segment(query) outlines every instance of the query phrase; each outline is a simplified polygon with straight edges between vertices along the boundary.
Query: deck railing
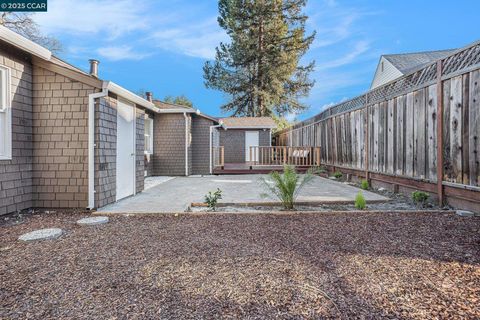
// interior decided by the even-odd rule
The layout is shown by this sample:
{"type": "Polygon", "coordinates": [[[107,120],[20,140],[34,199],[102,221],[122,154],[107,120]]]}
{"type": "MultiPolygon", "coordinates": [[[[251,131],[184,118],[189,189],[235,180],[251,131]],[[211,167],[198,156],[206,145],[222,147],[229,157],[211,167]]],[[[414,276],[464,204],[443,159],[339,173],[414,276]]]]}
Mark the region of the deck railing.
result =
{"type": "Polygon", "coordinates": [[[283,164],[298,166],[320,166],[320,147],[304,147],[276,146],[254,146],[249,148],[249,156],[248,158],[253,165],[264,165],[268,166],[279,165],[285,165],[283,164]]]}

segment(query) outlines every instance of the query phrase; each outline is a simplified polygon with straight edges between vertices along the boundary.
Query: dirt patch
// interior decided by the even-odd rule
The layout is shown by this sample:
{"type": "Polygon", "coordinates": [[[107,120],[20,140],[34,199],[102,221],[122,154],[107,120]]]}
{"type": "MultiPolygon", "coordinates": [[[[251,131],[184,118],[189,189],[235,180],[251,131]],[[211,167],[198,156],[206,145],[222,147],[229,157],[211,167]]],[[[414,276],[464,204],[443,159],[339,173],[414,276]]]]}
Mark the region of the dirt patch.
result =
{"type": "Polygon", "coordinates": [[[179,318],[184,319],[213,318],[297,319],[304,318],[472,318],[480,318],[480,217],[459,217],[451,213],[346,213],[318,213],[271,215],[237,215],[213,214],[146,217],[111,217],[111,223],[85,228],[74,223],[85,214],[46,214],[29,217],[21,224],[0,226],[0,241],[0,319],[32,318],[39,319],[179,318]],[[57,227],[67,231],[60,239],[25,244],[16,240],[19,234],[35,229],[57,227]]]}

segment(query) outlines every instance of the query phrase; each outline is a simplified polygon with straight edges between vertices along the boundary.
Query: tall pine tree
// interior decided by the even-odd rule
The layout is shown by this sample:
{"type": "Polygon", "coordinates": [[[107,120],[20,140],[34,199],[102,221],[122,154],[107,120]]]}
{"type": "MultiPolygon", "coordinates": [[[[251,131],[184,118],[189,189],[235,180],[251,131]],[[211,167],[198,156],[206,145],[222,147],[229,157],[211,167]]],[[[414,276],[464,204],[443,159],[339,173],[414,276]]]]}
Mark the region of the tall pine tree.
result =
{"type": "Polygon", "coordinates": [[[230,101],[221,107],[224,111],[231,112],[237,116],[268,116],[274,114],[282,115],[303,110],[307,107],[299,102],[300,98],[307,96],[314,83],[307,77],[314,67],[313,61],[304,66],[299,64],[299,60],[306,52],[313,41],[315,34],[305,35],[305,23],[308,17],[302,12],[307,0],[220,0],[218,21],[221,27],[225,29],[230,38],[230,43],[221,43],[216,49],[216,58],[214,62],[207,62],[204,67],[205,86],[225,92],[231,97],[230,101]]]}

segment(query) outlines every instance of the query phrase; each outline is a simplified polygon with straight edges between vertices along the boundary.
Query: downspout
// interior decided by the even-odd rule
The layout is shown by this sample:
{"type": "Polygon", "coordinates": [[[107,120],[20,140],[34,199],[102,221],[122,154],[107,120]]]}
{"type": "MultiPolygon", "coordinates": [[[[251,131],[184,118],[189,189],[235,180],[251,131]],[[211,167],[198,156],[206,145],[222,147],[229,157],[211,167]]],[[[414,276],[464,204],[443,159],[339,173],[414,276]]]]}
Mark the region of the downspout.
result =
{"type": "Polygon", "coordinates": [[[88,209],[91,210],[95,208],[95,185],[94,176],[95,165],[94,160],[95,146],[95,99],[107,96],[108,92],[105,82],[102,85],[102,90],[101,92],[89,94],[88,99],[88,209]]]}
{"type": "Polygon", "coordinates": [[[213,144],[212,137],[213,133],[213,129],[215,129],[223,126],[223,125],[220,121],[220,124],[211,126],[208,128],[210,128],[209,133],[210,133],[209,136],[209,171],[211,175],[213,173],[212,154],[213,144]]]}
{"type": "Polygon", "coordinates": [[[185,120],[185,176],[186,176],[190,175],[188,173],[188,120],[187,113],[185,112],[183,113],[185,120]]]}

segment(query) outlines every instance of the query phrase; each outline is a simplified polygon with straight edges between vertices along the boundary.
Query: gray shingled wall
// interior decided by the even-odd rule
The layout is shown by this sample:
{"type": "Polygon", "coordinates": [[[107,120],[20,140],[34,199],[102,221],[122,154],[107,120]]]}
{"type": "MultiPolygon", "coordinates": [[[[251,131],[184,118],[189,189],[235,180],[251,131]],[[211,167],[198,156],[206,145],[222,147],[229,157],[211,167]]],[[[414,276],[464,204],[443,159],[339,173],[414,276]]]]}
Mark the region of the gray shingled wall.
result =
{"type": "Polygon", "coordinates": [[[96,92],[93,87],[70,79],[37,66],[34,66],[33,78],[34,82],[33,91],[33,143],[34,157],[33,166],[34,206],[45,208],[83,208],[88,206],[88,94],[96,92]]]}
{"type": "Polygon", "coordinates": [[[145,145],[144,136],[144,124],[145,110],[138,108],[136,108],[136,193],[141,193],[144,189],[144,171],[145,173],[144,158],[145,145]]]}
{"type": "MultiPolygon", "coordinates": [[[[224,130],[220,129],[220,145],[224,147],[224,159],[225,163],[241,163],[245,162],[245,131],[248,130],[240,129],[234,129],[224,130]]],[[[270,146],[270,137],[269,130],[250,130],[253,131],[259,131],[259,146],[270,146]]]]}
{"type": "Polygon", "coordinates": [[[2,44],[0,48],[0,64],[5,66],[11,68],[12,127],[12,160],[0,160],[0,215],[17,211],[32,207],[32,128],[32,67],[28,57],[22,53],[2,44]]]}
{"type": "MultiPolygon", "coordinates": [[[[95,206],[98,208],[116,201],[116,161],[117,133],[117,102],[116,97],[101,98],[96,108],[96,142],[97,146],[95,152],[95,206]]],[[[144,110],[136,107],[136,193],[142,192],[144,187],[144,110]]]]}
{"type": "Polygon", "coordinates": [[[165,175],[176,176],[181,176],[185,175],[185,120],[183,114],[174,113],[176,114],[160,114],[155,116],[154,123],[154,156],[155,160],[153,164],[153,174],[159,176],[165,175]]]}
{"type": "Polygon", "coordinates": [[[214,125],[214,122],[203,117],[195,116],[192,121],[192,175],[210,174],[210,163],[209,165],[210,157],[209,157],[210,139],[209,134],[210,126],[214,125]]]}
{"type": "Polygon", "coordinates": [[[95,131],[95,142],[97,146],[95,149],[95,206],[99,208],[108,204],[115,202],[116,198],[116,154],[117,132],[117,121],[116,100],[110,97],[99,99],[99,104],[97,102],[95,116],[96,116],[95,131]]]}

